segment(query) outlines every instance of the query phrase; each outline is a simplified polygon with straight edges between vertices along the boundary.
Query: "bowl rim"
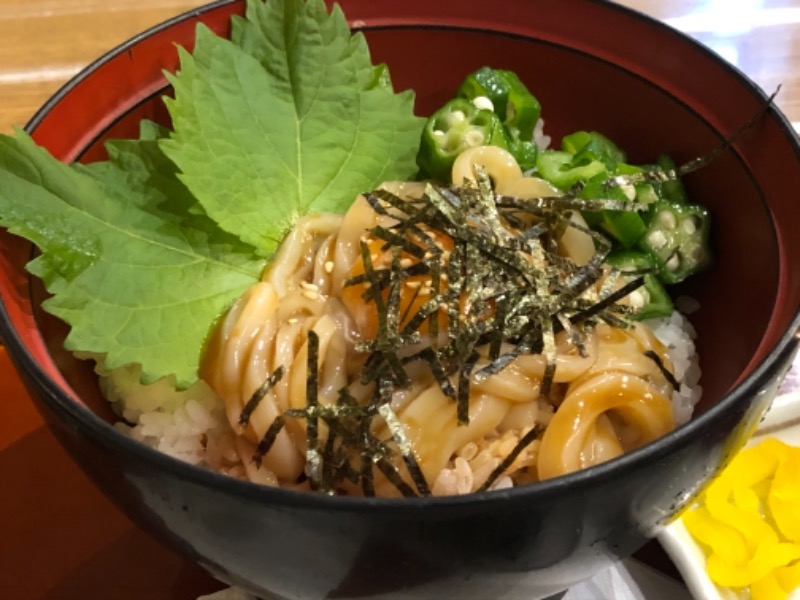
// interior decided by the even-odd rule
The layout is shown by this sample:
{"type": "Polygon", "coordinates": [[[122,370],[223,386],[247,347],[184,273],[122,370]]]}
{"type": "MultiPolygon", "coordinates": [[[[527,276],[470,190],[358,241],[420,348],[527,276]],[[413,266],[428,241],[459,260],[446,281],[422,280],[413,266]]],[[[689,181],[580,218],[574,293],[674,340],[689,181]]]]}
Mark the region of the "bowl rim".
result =
{"type": "MultiPolygon", "coordinates": [[[[643,463],[654,462],[719,421],[736,405],[752,402],[762,389],[782,371],[796,351],[800,342],[800,305],[796,308],[788,327],[747,377],[740,381],[707,411],[645,446],[604,463],[536,484],[486,492],[452,496],[401,498],[332,496],[264,486],[241,480],[184,462],[124,435],[84,405],[78,403],[40,367],[20,338],[9,316],[4,302],[0,298],[0,336],[14,364],[28,382],[34,381],[45,393],[36,396],[63,421],[92,433],[95,441],[109,450],[131,456],[156,468],[159,472],[254,501],[312,509],[340,511],[380,510],[392,514],[398,512],[438,509],[449,511],[453,508],[525,498],[534,496],[542,500],[560,495],[564,488],[581,489],[601,480],[635,469],[643,463]]],[[[76,86],[107,62],[149,37],[184,21],[229,5],[243,4],[243,0],[218,0],[185,12],[141,32],[97,58],[69,80],[47,100],[23,128],[30,135],[58,102],[76,86]]],[[[696,40],[663,22],[634,9],[602,0],[583,0],[641,20],[711,58],[717,67],[726,71],[760,102],[766,102],[768,97],[761,88],[739,69],[696,40]]],[[[770,113],[800,158],[800,140],[785,115],[773,106],[770,113]]],[[[355,30],[367,31],[386,27],[361,23],[355,30]]],[[[451,26],[455,29],[481,30],[477,27],[451,26]]],[[[406,24],[397,27],[418,27],[422,25],[406,24]]]]}

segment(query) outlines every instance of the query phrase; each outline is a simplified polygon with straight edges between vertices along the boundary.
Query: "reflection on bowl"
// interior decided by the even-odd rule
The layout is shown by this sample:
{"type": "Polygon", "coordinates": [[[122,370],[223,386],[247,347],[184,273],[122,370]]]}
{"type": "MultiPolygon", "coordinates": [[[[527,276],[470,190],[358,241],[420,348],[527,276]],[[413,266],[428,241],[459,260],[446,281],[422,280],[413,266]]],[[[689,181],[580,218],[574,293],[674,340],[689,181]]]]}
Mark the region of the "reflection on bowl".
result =
{"type": "MultiPolygon", "coordinates": [[[[797,138],[781,114],[773,110],[712,165],[685,178],[691,194],[710,207],[714,219],[717,265],[707,276],[680,289],[700,302],[695,316],[705,395],[692,422],[654,443],[614,461],[541,484],[464,497],[403,500],[334,498],[259,487],[182,464],[126,438],[108,424],[113,419],[89,369],[62,349],[63,330],[39,311],[40,291],[23,270],[31,246],[4,232],[0,236],[1,335],[48,423],[70,454],[134,521],[226,582],[257,593],[288,598],[433,597],[537,598],[560,591],[640,547],[663,521],[675,513],[744,441],[768,405],[795,349],[800,283],[790,266],[800,259],[800,238],[790,229],[800,216],[793,194],[800,186],[797,138]]],[[[481,3],[409,1],[399,4],[373,0],[342,1],[344,12],[367,37],[375,62],[387,62],[397,89],[415,88],[421,115],[446,101],[465,74],[487,63],[516,71],[528,82],[545,108],[546,131],[555,138],[581,127],[610,135],[641,163],[667,151],[681,164],[710,151],[763,107],[765,94],[719,58],[673,30],[629,10],[594,0],[564,0],[535,7],[517,0],[481,3]]],[[[242,13],[243,3],[228,0],[189,14],[144,34],[100,60],[58,93],[28,126],[35,139],[60,159],[89,161],[103,157],[103,140],[137,136],[139,119],[168,120],[160,97],[169,90],[161,69],[176,69],[175,43],[191,47],[195,24],[202,21],[218,33],[228,33],[230,15],[242,13]]]]}

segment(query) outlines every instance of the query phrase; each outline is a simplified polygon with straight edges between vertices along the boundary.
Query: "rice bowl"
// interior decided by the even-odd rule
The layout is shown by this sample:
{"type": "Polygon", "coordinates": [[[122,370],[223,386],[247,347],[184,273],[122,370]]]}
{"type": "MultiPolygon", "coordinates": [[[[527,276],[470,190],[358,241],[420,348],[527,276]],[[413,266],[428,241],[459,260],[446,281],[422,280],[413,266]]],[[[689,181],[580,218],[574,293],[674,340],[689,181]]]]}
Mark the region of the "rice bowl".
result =
{"type": "MultiPolygon", "coordinates": [[[[346,498],[320,498],[267,489],[185,466],[132,442],[86,408],[103,415],[99,394],[85,390],[77,403],[74,388],[90,378],[65,371],[72,385],[57,386],[61,375],[37,338],[55,338],[52,328],[26,326],[23,314],[31,312],[30,298],[4,286],[3,338],[37,394],[61,440],[127,513],[229,583],[257,592],[302,597],[378,595],[412,588],[423,598],[427,590],[506,592],[516,586],[520,595],[550,594],[640,545],[651,528],[672,513],[727,456],[756,421],[792,354],[798,290],[787,265],[797,243],[785,230],[793,212],[781,191],[792,188],[797,142],[780,115],[771,112],[761,128],[752,133],[758,148],[775,148],[767,166],[747,141],[710,170],[691,179],[692,192],[711,198],[713,189],[722,188],[714,207],[718,209],[720,262],[710,281],[685,291],[699,301],[696,344],[703,363],[704,399],[697,406],[697,418],[654,444],[611,463],[536,486],[497,491],[478,497],[374,501],[346,498]],[[765,291],[736,306],[722,306],[713,300],[733,297],[742,285],[765,291]],[[317,552],[314,572],[286,558],[310,552],[317,552]],[[721,202],[735,197],[739,214],[725,213],[721,202]],[[399,579],[391,567],[400,564],[415,566],[399,579]],[[759,251],[754,268],[740,258],[759,251]],[[741,237],[764,241],[741,247],[741,237]],[[735,335],[726,324],[734,320],[741,325],[735,335]],[[766,177],[780,164],[782,177],[766,177]],[[535,571],[526,581],[522,571],[535,571]]],[[[461,8],[488,27],[480,33],[462,23],[430,33],[442,24],[417,13],[418,27],[368,30],[377,58],[390,62],[398,85],[410,85],[421,66],[391,54],[399,36],[414,35],[417,44],[445,56],[455,37],[484,58],[495,53],[513,57],[511,68],[540,72],[545,95],[558,96],[558,74],[567,64],[610,92],[599,102],[623,106],[625,119],[600,105],[598,128],[632,140],[631,123],[646,125],[653,121],[624,99],[637,97],[637,105],[655,106],[670,116],[668,125],[655,124],[653,139],[627,143],[643,155],[681,130],[684,159],[698,156],[751,115],[765,98],[757,89],[681,36],[621,9],[590,2],[571,2],[541,9],[555,20],[562,9],[579,19],[606,18],[610,28],[629,28],[623,42],[643,34],[659,36],[692,59],[706,79],[716,77],[730,102],[719,108],[695,80],[685,81],[656,60],[644,69],[627,52],[614,67],[587,54],[587,45],[606,58],[611,51],[597,40],[582,40],[580,48],[564,49],[566,32],[529,31],[530,38],[499,35],[497,30],[519,32],[525,15],[512,5],[485,15],[478,6],[461,8]],[[518,52],[532,43],[538,52],[518,52]]],[[[420,99],[430,110],[445,94],[431,72],[431,81],[420,89],[420,99]]],[[[241,6],[222,4],[202,16],[222,29],[231,10],[241,6]]],[[[134,116],[116,121],[115,131],[134,135],[134,116]]],[[[547,120],[555,136],[568,131],[561,114],[547,120]]],[[[358,5],[350,18],[370,23],[372,8],[358,5]]],[[[468,72],[478,58],[461,55],[458,73],[468,72]]],[[[48,121],[45,113],[38,120],[41,139],[47,140],[48,121]]],[[[22,275],[21,259],[12,269],[16,281],[22,275]]],[[[99,64],[92,77],[111,75],[99,64]]],[[[409,5],[402,10],[425,13],[421,6],[409,5]]],[[[586,28],[602,38],[602,30],[586,28]]],[[[66,93],[64,103],[77,98],[66,93]]],[[[73,157],[86,148],[73,148],[73,157]]]]}

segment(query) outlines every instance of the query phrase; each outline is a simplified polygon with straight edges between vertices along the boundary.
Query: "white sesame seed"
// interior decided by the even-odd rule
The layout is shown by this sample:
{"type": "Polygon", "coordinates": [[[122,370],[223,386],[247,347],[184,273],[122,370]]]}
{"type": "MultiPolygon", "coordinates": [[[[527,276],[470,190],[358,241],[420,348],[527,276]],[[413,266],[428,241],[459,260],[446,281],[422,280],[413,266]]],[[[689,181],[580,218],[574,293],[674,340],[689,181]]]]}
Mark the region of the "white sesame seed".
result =
{"type": "Polygon", "coordinates": [[[319,299],[319,295],[317,292],[310,290],[306,290],[302,292],[302,294],[305,298],[312,300],[317,300],[319,299]]]}
{"type": "Polygon", "coordinates": [[[324,267],[325,272],[329,274],[333,272],[334,266],[334,262],[332,261],[329,261],[325,262],[324,267]]]}
{"type": "Polygon", "coordinates": [[[317,292],[319,291],[319,287],[315,284],[304,281],[300,281],[300,286],[305,290],[311,291],[313,292],[317,292]]]}

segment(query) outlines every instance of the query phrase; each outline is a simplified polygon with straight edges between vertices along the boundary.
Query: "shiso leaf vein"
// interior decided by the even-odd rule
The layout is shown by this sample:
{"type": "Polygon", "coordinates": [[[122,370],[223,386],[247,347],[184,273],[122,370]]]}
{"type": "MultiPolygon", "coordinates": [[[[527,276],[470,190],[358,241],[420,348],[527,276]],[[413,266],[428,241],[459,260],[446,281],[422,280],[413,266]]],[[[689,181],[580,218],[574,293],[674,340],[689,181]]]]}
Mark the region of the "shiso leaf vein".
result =
{"type": "Polygon", "coordinates": [[[376,187],[383,180],[412,178],[416,171],[415,154],[423,121],[413,115],[413,92],[395,93],[390,86],[374,84],[374,68],[362,34],[351,35],[342,12],[336,8],[329,15],[322,0],[272,0],[266,4],[253,0],[248,3],[247,19],[236,19],[231,40],[222,39],[199,25],[194,55],[182,50],[180,72],[171,76],[176,98],[166,100],[175,130],[162,144],[166,154],[180,167],[181,178],[207,212],[223,228],[267,256],[273,253],[283,236],[300,215],[320,211],[342,212],[350,206],[356,193],[376,187]]]}
{"type": "Polygon", "coordinates": [[[0,136],[0,226],[35,243],[41,253],[27,266],[52,295],[42,306],[70,326],[66,349],[97,354],[109,369],[138,362],[145,384],[172,375],[180,388],[195,383],[203,345],[213,324],[246,289],[260,278],[264,265],[296,218],[311,211],[344,212],[358,193],[390,178],[409,179],[415,173],[414,156],[423,120],[413,115],[413,92],[394,93],[390,85],[378,84],[363,35],[352,35],[340,10],[329,13],[322,0],[248,0],[246,17],[234,19],[232,40],[222,39],[200,24],[193,54],[179,48],[181,71],[168,76],[177,97],[168,101],[173,130],[145,121],[139,139],[108,143],[109,160],[89,165],[65,165],[37,146],[25,132],[0,136]]]}
{"type": "Polygon", "coordinates": [[[157,152],[145,159],[147,144],[120,146],[103,166],[84,167],[64,165],[34,143],[25,133],[0,138],[0,225],[34,242],[41,252],[28,266],[29,271],[42,279],[52,296],[42,306],[72,326],[64,344],[68,349],[104,354],[107,369],[135,362],[142,365],[146,382],[172,374],[180,387],[194,382],[201,348],[211,323],[250,285],[258,279],[264,263],[237,240],[213,227],[203,215],[191,215],[181,224],[171,209],[184,200],[153,182],[143,164],[148,160],[158,161],[157,152]]]}

